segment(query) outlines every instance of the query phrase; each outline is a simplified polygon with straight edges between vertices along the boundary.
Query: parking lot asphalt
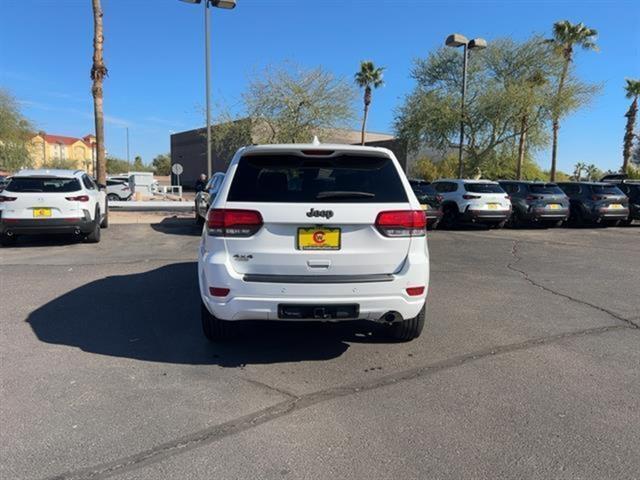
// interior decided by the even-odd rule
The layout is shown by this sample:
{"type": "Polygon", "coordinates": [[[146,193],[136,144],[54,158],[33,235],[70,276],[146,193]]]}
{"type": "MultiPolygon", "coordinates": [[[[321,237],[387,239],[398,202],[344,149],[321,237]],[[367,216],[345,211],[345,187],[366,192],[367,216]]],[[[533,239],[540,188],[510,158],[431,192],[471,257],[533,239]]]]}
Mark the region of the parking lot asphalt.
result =
{"type": "Polygon", "coordinates": [[[388,343],[379,327],[366,324],[246,324],[240,337],[227,344],[212,346],[201,336],[195,260],[199,233],[189,222],[149,225],[112,225],[98,245],[71,243],[66,239],[33,239],[0,251],[0,427],[0,479],[224,479],[429,478],[446,479],[479,478],[640,479],[640,227],[599,229],[437,231],[428,233],[432,272],[425,333],[410,343],[388,343]]]}

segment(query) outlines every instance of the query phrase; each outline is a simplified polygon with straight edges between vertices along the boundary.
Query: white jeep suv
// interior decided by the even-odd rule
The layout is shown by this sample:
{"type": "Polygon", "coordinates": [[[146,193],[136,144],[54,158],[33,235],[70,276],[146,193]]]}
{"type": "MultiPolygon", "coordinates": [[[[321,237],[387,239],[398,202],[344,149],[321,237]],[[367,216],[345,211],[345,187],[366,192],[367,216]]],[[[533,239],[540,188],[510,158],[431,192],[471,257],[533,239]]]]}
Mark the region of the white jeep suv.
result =
{"type": "Polygon", "coordinates": [[[22,170],[11,177],[9,183],[0,195],[0,243],[4,246],[14,243],[18,235],[27,234],[73,233],[84,238],[86,242],[95,243],[100,242],[100,228],[108,227],[108,212],[105,194],[88,174],[81,170],[22,170]]]}
{"type": "Polygon", "coordinates": [[[443,217],[440,224],[446,228],[450,228],[460,221],[464,221],[485,224],[495,228],[502,228],[510,217],[512,210],[512,205],[508,195],[497,182],[486,180],[452,179],[443,179],[432,182],[432,186],[442,198],[443,217]]]}
{"type": "Polygon", "coordinates": [[[425,321],[425,307],[429,278],[429,262],[424,213],[394,155],[388,149],[342,145],[290,144],[243,147],[234,155],[219,192],[208,213],[199,250],[198,272],[202,306],[202,323],[205,336],[212,341],[225,339],[236,320],[300,320],[333,321],[364,319],[387,324],[391,335],[400,340],[410,340],[420,335],[425,321]]]}

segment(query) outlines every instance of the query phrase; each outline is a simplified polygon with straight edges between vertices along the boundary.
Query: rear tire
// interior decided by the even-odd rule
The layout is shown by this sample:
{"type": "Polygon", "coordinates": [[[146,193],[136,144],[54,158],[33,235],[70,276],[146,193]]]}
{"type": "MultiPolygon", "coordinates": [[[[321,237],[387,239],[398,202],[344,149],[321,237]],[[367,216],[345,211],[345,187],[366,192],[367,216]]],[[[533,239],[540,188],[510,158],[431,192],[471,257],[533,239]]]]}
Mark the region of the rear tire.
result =
{"type": "Polygon", "coordinates": [[[550,227],[554,228],[558,228],[562,227],[565,223],[565,221],[563,220],[557,220],[559,221],[552,222],[550,223],[550,227]]]}
{"type": "Polygon", "coordinates": [[[105,229],[109,227],[109,217],[108,198],[105,202],[105,205],[106,209],[105,214],[100,225],[100,227],[105,229]]]}
{"type": "Polygon", "coordinates": [[[443,212],[443,216],[440,222],[440,227],[448,230],[452,229],[456,226],[457,222],[458,213],[456,208],[452,206],[445,207],[443,212]]]}
{"type": "Polygon", "coordinates": [[[112,193],[107,195],[107,199],[110,201],[118,201],[122,199],[116,194],[112,193]]]}
{"type": "Polygon", "coordinates": [[[203,303],[201,301],[201,320],[204,336],[211,342],[217,342],[226,340],[232,337],[233,332],[233,328],[232,322],[219,319],[211,314],[203,303]]]}
{"type": "Polygon", "coordinates": [[[409,341],[419,337],[420,336],[425,324],[425,312],[426,308],[424,305],[420,312],[416,317],[398,322],[390,325],[390,331],[389,333],[392,338],[399,341],[409,341]]]}
{"type": "Polygon", "coordinates": [[[203,226],[204,224],[204,218],[201,216],[200,216],[197,203],[194,205],[195,217],[195,221],[198,226],[203,226]]]}
{"type": "Polygon", "coordinates": [[[505,224],[506,224],[507,220],[504,220],[497,223],[490,224],[489,227],[491,229],[500,229],[504,228],[505,224]]]}
{"type": "Polygon", "coordinates": [[[83,238],[86,243],[99,243],[101,238],[100,217],[100,213],[99,209],[96,209],[95,218],[92,231],[83,238]]]}
{"type": "Polygon", "coordinates": [[[15,245],[16,241],[16,237],[15,235],[9,236],[2,234],[4,235],[0,235],[0,245],[4,247],[9,247],[15,245]]]}

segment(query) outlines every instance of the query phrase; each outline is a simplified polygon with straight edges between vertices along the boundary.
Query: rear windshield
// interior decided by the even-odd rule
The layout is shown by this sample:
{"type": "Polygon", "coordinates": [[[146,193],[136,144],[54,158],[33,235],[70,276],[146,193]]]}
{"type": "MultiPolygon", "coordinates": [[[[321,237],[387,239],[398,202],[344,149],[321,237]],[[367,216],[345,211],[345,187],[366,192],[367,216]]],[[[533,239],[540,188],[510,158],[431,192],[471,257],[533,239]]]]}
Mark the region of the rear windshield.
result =
{"type": "Polygon", "coordinates": [[[231,185],[227,200],[239,202],[330,203],[400,203],[408,201],[404,187],[392,160],[386,157],[370,156],[342,155],[328,159],[316,158],[307,158],[285,155],[249,155],[240,159],[238,166],[231,185]]]}
{"type": "Polygon", "coordinates": [[[624,195],[622,191],[618,187],[614,186],[602,185],[604,186],[598,185],[592,185],[591,188],[592,193],[596,194],[617,195],[624,195]]]}
{"type": "Polygon", "coordinates": [[[81,190],[80,182],[74,178],[44,177],[13,177],[5,189],[5,191],[17,192],[62,193],[73,192],[81,190]]]}
{"type": "Polygon", "coordinates": [[[426,185],[422,184],[418,185],[413,184],[412,188],[418,200],[422,203],[430,197],[436,197],[437,193],[434,188],[430,185],[426,185]]]}
{"type": "Polygon", "coordinates": [[[464,185],[466,192],[481,193],[505,193],[505,192],[500,185],[491,183],[465,183],[464,185]]]}
{"type": "Polygon", "coordinates": [[[536,194],[557,194],[564,195],[564,192],[555,184],[533,184],[529,185],[529,192],[536,194]]]}

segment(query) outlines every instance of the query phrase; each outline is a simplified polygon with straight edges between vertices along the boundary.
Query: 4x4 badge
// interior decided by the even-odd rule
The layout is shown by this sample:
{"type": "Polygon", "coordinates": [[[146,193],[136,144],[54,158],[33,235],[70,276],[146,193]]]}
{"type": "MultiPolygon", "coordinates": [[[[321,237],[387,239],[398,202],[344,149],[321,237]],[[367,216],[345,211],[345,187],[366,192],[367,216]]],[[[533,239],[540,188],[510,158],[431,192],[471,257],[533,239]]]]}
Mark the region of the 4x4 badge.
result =
{"type": "Polygon", "coordinates": [[[334,212],[331,210],[316,210],[312,207],[306,214],[307,217],[325,217],[323,218],[329,219],[334,216],[334,212]]]}

